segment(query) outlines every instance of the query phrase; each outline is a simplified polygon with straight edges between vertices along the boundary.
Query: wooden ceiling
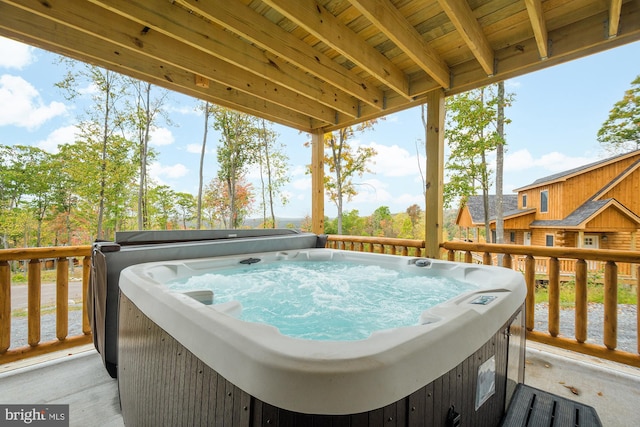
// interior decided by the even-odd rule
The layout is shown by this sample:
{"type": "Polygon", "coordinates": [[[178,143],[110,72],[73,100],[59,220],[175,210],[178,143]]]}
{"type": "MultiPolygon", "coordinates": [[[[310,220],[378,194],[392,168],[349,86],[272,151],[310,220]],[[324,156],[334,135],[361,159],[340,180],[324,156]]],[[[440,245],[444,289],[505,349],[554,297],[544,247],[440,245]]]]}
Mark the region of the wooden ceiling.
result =
{"type": "Polygon", "coordinates": [[[447,95],[523,74],[640,39],[640,0],[209,0],[0,0],[0,35],[129,75],[179,92],[308,132],[329,131],[425,103],[427,92],[443,89],[447,95]]]}

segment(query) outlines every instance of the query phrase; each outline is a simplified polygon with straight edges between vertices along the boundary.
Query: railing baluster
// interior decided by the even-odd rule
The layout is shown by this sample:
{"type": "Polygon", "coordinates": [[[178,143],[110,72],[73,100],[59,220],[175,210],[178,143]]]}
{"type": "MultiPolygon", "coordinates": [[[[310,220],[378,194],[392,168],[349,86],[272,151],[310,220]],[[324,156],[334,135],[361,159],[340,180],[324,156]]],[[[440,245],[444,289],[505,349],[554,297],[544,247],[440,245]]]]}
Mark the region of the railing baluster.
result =
{"type": "Polygon", "coordinates": [[[82,265],[83,270],[82,279],[82,298],[83,302],[82,309],[82,332],[86,335],[90,334],[91,332],[90,322],[88,316],[88,305],[91,301],[88,301],[88,290],[90,279],[91,258],[87,256],[83,258],[82,265]]]}
{"type": "Polygon", "coordinates": [[[61,342],[68,336],[68,275],[68,258],[57,258],[56,285],[56,336],[61,342]]]}
{"type": "Polygon", "coordinates": [[[535,320],[534,321],[535,307],[535,258],[531,255],[527,255],[525,261],[525,280],[527,288],[527,293],[525,303],[525,315],[526,329],[530,331],[534,330],[535,320]]]}
{"type": "Polygon", "coordinates": [[[6,352],[10,346],[11,330],[11,280],[10,267],[8,261],[0,261],[0,341],[0,354],[6,352]]]}
{"type": "Polygon", "coordinates": [[[550,257],[548,261],[548,271],[549,283],[548,287],[549,303],[549,310],[548,314],[549,318],[549,333],[554,337],[558,336],[559,332],[560,316],[560,296],[559,273],[560,266],[558,258],[554,257],[550,257]]]}
{"type": "Polygon", "coordinates": [[[608,349],[613,350],[617,347],[617,263],[608,260],[605,265],[604,284],[604,344],[608,349]]]}
{"type": "Polygon", "coordinates": [[[575,338],[580,343],[586,342],[587,338],[588,312],[587,301],[587,264],[585,260],[580,259],[575,262],[575,338]]]}
{"type": "Polygon", "coordinates": [[[464,262],[469,264],[473,262],[473,255],[471,251],[465,251],[464,262]]]}
{"type": "Polygon", "coordinates": [[[506,253],[508,254],[504,254],[503,258],[502,265],[504,268],[512,269],[513,263],[513,259],[511,255],[512,254],[506,253]]]}
{"type": "Polygon", "coordinates": [[[484,252],[483,257],[483,264],[486,265],[492,265],[492,256],[490,252],[484,252]]]}
{"type": "Polygon", "coordinates": [[[27,277],[28,281],[28,339],[27,341],[30,346],[34,347],[40,342],[41,338],[41,259],[30,259],[28,266],[28,273],[27,277]]]}

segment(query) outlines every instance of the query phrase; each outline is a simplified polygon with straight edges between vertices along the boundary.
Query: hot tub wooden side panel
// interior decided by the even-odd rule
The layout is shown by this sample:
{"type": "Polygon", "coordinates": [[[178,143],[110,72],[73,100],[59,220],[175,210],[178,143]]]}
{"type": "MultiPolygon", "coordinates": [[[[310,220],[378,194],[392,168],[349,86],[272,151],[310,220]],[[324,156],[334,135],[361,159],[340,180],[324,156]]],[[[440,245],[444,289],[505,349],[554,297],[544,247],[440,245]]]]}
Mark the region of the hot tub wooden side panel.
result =
{"type": "Polygon", "coordinates": [[[150,425],[192,426],[222,426],[226,427],[343,425],[352,427],[378,425],[393,426],[444,426],[451,406],[461,415],[461,425],[496,426],[503,415],[505,406],[508,336],[505,332],[509,322],[478,350],[452,370],[408,396],[389,405],[363,413],[340,415],[301,414],[270,405],[248,394],[228,381],[204,363],[142,313],[125,295],[120,296],[119,370],[118,377],[123,418],[127,426],[150,425]],[[477,384],[478,367],[492,356],[496,357],[496,391],[476,412],[474,396],[477,384]]]}

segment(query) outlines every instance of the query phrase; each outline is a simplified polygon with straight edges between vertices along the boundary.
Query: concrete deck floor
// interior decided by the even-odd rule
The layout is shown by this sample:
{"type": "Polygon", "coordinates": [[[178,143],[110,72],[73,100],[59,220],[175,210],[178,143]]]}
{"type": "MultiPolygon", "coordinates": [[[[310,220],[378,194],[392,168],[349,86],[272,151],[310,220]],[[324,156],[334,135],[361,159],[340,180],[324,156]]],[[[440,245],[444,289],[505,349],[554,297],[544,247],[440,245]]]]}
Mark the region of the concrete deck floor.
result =
{"type": "MultiPolygon", "coordinates": [[[[70,426],[86,427],[96,425],[112,427],[119,427],[124,425],[120,410],[116,380],[110,378],[104,369],[99,355],[91,345],[77,348],[72,355],[67,351],[0,366],[0,403],[43,404],[70,404],[70,426]]],[[[527,342],[525,384],[595,407],[604,427],[623,427],[640,425],[640,369],[625,366],[539,344],[527,342]]]]}

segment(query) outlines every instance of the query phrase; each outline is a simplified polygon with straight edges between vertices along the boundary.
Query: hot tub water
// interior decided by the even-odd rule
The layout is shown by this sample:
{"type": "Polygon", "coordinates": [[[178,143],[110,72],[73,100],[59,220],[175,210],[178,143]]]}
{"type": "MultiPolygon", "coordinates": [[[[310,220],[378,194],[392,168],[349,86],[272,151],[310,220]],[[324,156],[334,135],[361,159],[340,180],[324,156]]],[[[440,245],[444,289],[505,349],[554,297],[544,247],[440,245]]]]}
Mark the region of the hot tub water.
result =
{"type": "Polygon", "coordinates": [[[208,289],[214,292],[214,305],[238,300],[242,306],[241,320],[273,325],[284,335],[302,339],[347,341],[365,339],[375,331],[419,324],[421,312],[465,292],[478,289],[477,285],[449,277],[424,275],[375,265],[366,265],[344,261],[311,261],[307,262],[281,261],[276,263],[253,263],[234,268],[220,269],[168,284],[169,288],[179,291],[208,289]]]}

